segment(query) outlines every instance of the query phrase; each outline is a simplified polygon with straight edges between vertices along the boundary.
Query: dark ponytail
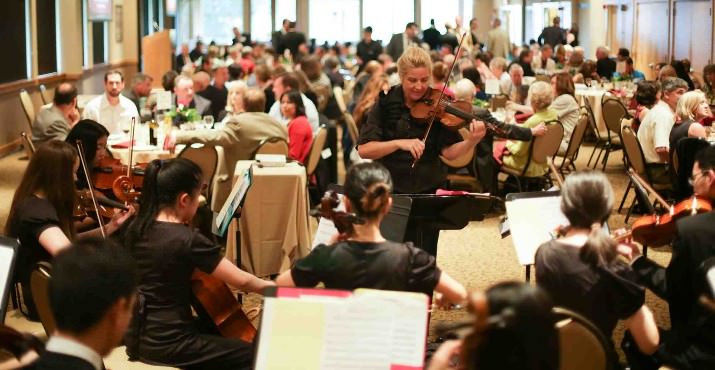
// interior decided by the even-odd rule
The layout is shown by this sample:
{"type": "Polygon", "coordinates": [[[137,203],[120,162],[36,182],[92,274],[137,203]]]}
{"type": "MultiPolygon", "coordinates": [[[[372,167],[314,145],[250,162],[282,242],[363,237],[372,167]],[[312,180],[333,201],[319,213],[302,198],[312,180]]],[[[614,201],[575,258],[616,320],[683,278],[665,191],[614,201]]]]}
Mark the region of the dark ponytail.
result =
{"type": "Polygon", "coordinates": [[[345,190],[345,194],[348,198],[353,206],[354,210],[359,217],[370,220],[379,216],[383,211],[387,205],[391,196],[392,188],[392,180],[389,171],[383,166],[377,162],[366,162],[351,166],[346,175],[345,190]]]}
{"type": "Polygon", "coordinates": [[[138,214],[131,222],[128,228],[126,242],[130,246],[142,238],[153,223],[161,209],[173,206],[182,193],[193,194],[201,189],[203,177],[200,167],[193,162],[183,158],[177,158],[169,160],[154,160],[147,166],[140,199],[140,208],[138,214]]]}
{"type": "Polygon", "coordinates": [[[601,225],[607,221],[614,203],[614,196],[613,191],[607,178],[602,172],[588,170],[575,173],[567,177],[561,189],[561,210],[570,222],[570,226],[590,230],[588,239],[580,251],[580,256],[582,260],[592,266],[605,265],[614,260],[617,255],[615,241],[603,232],[601,225]]]}

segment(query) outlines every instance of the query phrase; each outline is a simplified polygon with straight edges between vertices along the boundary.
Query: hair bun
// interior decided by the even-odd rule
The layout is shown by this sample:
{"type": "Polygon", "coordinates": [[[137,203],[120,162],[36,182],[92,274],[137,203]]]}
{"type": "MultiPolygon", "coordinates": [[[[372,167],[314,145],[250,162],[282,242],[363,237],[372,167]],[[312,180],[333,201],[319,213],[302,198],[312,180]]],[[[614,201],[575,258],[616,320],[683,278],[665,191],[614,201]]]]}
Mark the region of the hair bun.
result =
{"type": "Polygon", "coordinates": [[[366,215],[371,215],[379,212],[387,204],[387,200],[389,197],[389,188],[387,184],[383,183],[376,183],[369,187],[365,193],[361,201],[363,210],[366,215]]]}

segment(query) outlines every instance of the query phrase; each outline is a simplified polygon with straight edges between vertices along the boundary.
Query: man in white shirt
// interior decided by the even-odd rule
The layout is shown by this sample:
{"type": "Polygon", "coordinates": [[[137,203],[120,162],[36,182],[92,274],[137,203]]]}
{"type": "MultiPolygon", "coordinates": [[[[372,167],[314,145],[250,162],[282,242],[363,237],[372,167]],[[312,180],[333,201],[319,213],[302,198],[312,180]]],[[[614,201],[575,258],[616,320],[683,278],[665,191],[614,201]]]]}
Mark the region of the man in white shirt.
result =
{"type": "MultiPolygon", "coordinates": [[[[269,115],[276,119],[283,124],[287,126],[289,119],[283,116],[280,109],[280,100],[284,93],[295,90],[299,92],[299,83],[297,77],[292,73],[288,72],[280,75],[274,80],[272,89],[274,93],[276,101],[270,108],[269,115]]],[[[301,92],[301,96],[306,112],[306,116],[312,128],[313,136],[317,135],[319,127],[319,117],[317,109],[312,101],[303,94],[301,92]]]]}
{"type": "Polygon", "coordinates": [[[85,107],[81,118],[94,120],[106,127],[110,134],[120,134],[124,130],[128,130],[130,126],[132,118],[136,118],[138,123],[139,115],[136,106],[131,100],[121,95],[121,91],[125,88],[124,78],[121,72],[117,70],[113,70],[106,73],[104,77],[105,93],[89,101],[85,107]]]}
{"type": "Polygon", "coordinates": [[[646,162],[650,169],[651,179],[656,183],[668,183],[667,166],[669,158],[669,140],[670,132],[674,125],[675,121],[675,108],[680,97],[687,91],[688,87],[687,82],[679,78],[667,78],[662,83],[662,98],[646,115],[640,125],[637,134],[646,162]]]}
{"type": "Polygon", "coordinates": [[[38,370],[72,369],[79,370],[104,370],[102,357],[108,355],[121,341],[129,325],[134,309],[137,280],[135,263],[127,251],[119,246],[101,239],[89,239],[62,250],[53,260],[52,278],[49,283],[49,300],[57,328],[48,341],[45,348],[46,352],[27,368],[38,370]]]}
{"type": "Polygon", "coordinates": [[[540,53],[532,59],[531,66],[534,71],[538,73],[541,72],[552,72],[556,70],[556,62],[552,59],[553,53],[553,48],[550,44],[546,44],[541,47],[540,53]]]}
{"type": "MultiPolygon", "coordinates": [[[[495,57],[490,61],[489,65],[489,69],[495,79],[499,80],[500,93],[507,94],[510,89],[511,83],[511,79],[508,73],[506,73],[507,63],[505,59],[501,57],[495,57]]],[[[491,92],[487,91],[488,95],[491,92]]]]}

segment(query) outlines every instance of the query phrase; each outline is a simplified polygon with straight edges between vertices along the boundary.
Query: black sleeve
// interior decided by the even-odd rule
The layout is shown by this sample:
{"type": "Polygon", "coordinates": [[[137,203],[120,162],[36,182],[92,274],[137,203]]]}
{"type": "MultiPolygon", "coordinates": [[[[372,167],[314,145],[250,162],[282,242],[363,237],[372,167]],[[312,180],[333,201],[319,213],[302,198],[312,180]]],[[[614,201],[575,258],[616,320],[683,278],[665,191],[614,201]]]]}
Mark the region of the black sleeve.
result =
{"type": "Polygon", "coordinates": [[[552,265],[553,258],[548,249],[549,249],[550,243],[545,243],[538,247],[535,256],[534,262],[535,272],[535,276],[537,284],[551,294],[558,289],[558,268],[554,269],[552,265]]]}
{"type": "Polygon", "coordinates": [[[309,255],[297,261],[291,270],[291,276],[294,282],[297,287],[315,287],[319,282],[323,281],[323,274],[330,263],[330,249],[331,247],[324,244],[320,244],[313,249],[309,255]]]}
{"type": "Polygon", "coordinates": [[[383,141],[383,132],[382,111],[379,100],[370,110],[367,116],[367,120],[362,124],[360,126],[358,142],[357,146],[374,141],[383,141]]]}
{"type": "Polygon", "coordinates": [[[35,239],[39,239],[40,234],[48,228],[61,225],[55,208],[47,200],[41,199],[28,199],[24,204],[20,212],[19,224],[21,229],[27,231],[27,235],[32,235],[35,239]]]}
{"type": "Polygon", "coordinates": [[[212,242],[198,231],[192,231],[193,233],[191,245],[190,256],[192,262],[195,267],[206,273],[211,274],[216,268],[222,259],[223,258],[220,252],[220,247],[212,242]]]}
{"type": "Polygon", "coordinates": [[[439,142],[440,146],[440,150],[462,141],[463,141],[461,134],[457,131],[452,131],[444,126],[440,125],[438,126],[434,126],[438,123],[433,124],[433,130],[438,127],[440,134],[439,142]]]}
{"type": "Polygon", "coordinates": [[[618,315],[619,319],[626,319],[630,317],[640,309],[645,303],[645,290],[641,285],[637,284],[637,276],[627,264],[620,262],[616,262],[609,267],[608,275],[611,282],[610,287],[608,291],[610,295],[610,304],[618,315]]]}
{"type": "Polygon", "coordinates": [[[481,108],[475,108],[473,112],[477,119],[495,126],[505,132],[506,132],[505,138],[510,139],[524,141],[529,141],[532,137],[531,129],[523,127],[519,125],[507,124],[496,119],[488,110],[481,108]]]}
{"type": "MultiPolygon", "coordinates": [[[[639,282],[652,291],[662,299],[667,299],[668,293],[668,289],[666,281],[666,270],[660,265],[644,256],[641,256],[632,263],[632,267],[638,278],[639,282]]],[[[673,258],[675,258],[675,251],[673,254],[673,258]]]]}
{"type": "Polygon", "coordinates": [[[431,295],[438,283],[441,276],[441,271],[436,265],[436,259],[425,251],[415,247],[410,243],[405,244],[409,254],[409,264],[410,268],[408,282],[409,291],[422,292],[431,295]]]}

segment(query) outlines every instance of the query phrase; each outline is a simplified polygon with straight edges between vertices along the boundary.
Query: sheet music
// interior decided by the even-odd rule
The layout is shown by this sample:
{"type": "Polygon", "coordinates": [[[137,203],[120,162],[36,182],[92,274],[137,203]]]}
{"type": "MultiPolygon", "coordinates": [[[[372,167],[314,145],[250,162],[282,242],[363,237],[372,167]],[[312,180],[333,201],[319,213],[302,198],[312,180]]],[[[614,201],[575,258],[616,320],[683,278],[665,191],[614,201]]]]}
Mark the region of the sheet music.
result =
{"type": "Polygon", "coordinates": [[[422,369],[427,328],[427,311],[428,299],[424,294],[385,291],[359,290],[350,298],[303,297],[299,299],[266,298],[261,324],[260,342],[258,350],[255,370],[310,369],[331,370],[336,369],[387,370],[392,368],[409,369],[422,369]]]}
{"type": "MultiPolygon", "coordinates": [[[[0,304],[6,303],[8,301],[6,299],[10,291],[7,289],[11,287],[9,283],[12,278],[10,274],[12,266],[14,251],[14,249],[4,246],[0,246],[0,304]]],[[[4,322],[4,315],[5,311],[4,306],[0,311],[3,315],[0,318],[0,323],[4,322]]]]}
{"type": "Polygon", "coordinates": [[[568,221],[560,209],[560,195],[553,196],[517,199],[505,203],[508,216],[511,228],[512,239],[515,247],[519,263],[523,265],[530,265],[534,263],[534,256],[537,249],[540,245],[552,239],[551,232],[559,226],[564,225],[568,225],[568,221]]]}
{"type": "Polygon", "coordinates": [[[485,82],[485,93],[489,95],[498,95],[501,93],[500,88],[500,80],[496,79],[487,79],[485,82]]]}
{"type": "MultiPolygon", "coordinates": [[[[319,223],[316,233],[313,240],[311,249],[320,244],[328,244],[331,238],[339,232],[332,221],[324,217],[321,217],[319,223]]],[[[340,202],[337,208],[340,211],[345,211],[345,207],[343,201],[344,194],[338,194],[340,202]]]]}

